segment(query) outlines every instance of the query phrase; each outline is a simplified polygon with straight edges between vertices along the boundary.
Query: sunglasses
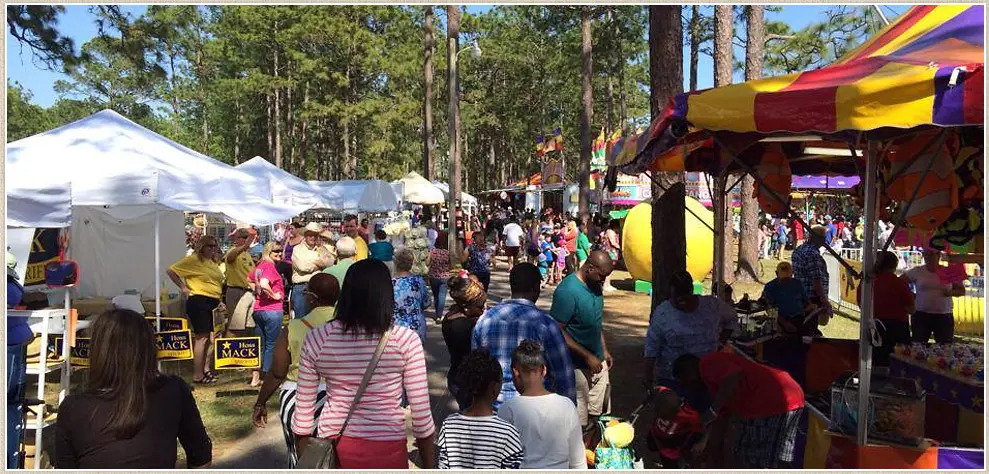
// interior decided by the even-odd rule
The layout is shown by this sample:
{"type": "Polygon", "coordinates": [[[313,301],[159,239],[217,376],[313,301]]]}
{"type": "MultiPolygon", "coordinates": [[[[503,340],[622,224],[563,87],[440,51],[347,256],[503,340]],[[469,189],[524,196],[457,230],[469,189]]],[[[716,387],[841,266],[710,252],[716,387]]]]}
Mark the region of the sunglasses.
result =
{"type": "Polygon", "coordinates": [[[283,250],[281,249],[274,249],[270,252],[273,254],[282,254],[283,252],[283,250]]]}

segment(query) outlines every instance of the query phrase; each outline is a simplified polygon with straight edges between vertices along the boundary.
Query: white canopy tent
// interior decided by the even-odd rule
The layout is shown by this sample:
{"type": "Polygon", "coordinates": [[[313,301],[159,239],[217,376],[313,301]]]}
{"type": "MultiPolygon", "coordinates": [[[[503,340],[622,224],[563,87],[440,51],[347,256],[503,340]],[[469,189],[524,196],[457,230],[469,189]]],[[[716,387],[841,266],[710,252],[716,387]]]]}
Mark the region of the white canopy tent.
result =
{"type": "Polygon", "coordinates": [[[386,212],[399,210],[401,206],[401,199],[394,191],[390,184],[381,180],[344,180],[340,181],[311,181],[307,183],[321,190],[321,202],[313,207],[348,212],[386,212]]]}
{"type": "MultiPolygon", "coordinates": [[[[462,191],[461,194],[461,203],[467,207],[475,208],[478,206],[478,202],[477,198],[470,194],[462,191]]],[[[446,183],[437,181],[433,181],[433,184],[441,190],[444,194],[444,198],[448,200],[449,194],[449,185],[446,183]]]]}
{"type": "Polygon", "coordinates": [[[147,297],[159,297],[163,274],[162,257],[168,264],[184,255],[182,211],[213,212],[250,224],[264,225],[288,219],[305,210],[306,206],[286,206],[273,203],[268,182],[194,151],[140,126],[113,111],[105,110],[86,118],[7,145],[6,165],[8,202],[8,226],[31,227],[72,227],[69,255],[79,263],[84,276],[75,290],[78,296],[113,296],[134,288],[147,297]],[[146,269],[153,264],[155,271],[153,275],[146,269]],[[162,232],[161,223],[166,222],[168,229],[162,232]]]}
{"type": "Polygon", "coordinates": [[[321,202],[320,189],[306,181],[278,167],[260,156],[256,156],[246,162],[236,166],[235,168],[257,177],[267,179],[270,187],[272,203],[293,206],[303,206],[314,207],[321,202]]]}
{"type": "Polygon", "coordinates": [[[445,200],[443,191],[416,172],[411,172],[400,180],[403,184],[403,193],[402,197],[404,201],[409,203],[426,205],[443,204],[445,200]]]}

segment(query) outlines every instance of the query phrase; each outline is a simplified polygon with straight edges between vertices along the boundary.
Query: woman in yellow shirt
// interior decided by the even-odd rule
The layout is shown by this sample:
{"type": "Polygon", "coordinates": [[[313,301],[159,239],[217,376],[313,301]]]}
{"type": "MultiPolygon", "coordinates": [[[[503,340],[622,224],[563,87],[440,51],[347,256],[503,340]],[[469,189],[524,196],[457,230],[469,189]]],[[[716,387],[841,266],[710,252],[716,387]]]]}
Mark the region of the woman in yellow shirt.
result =
{"type": "Polygon", "coordinates": [[[181,290],[186,297],[186,313],[193,331],[194,372],[193,383],[210,384],[216,382],[216,375],[207,369],[208,360],[212,360],[213,312],[221,303],[223,277],[219,265],[221,253],[217,240],[211,236],[204,236],[199,241],[194,252],[171,266],[167,271],[167,275],[181,290]]]}

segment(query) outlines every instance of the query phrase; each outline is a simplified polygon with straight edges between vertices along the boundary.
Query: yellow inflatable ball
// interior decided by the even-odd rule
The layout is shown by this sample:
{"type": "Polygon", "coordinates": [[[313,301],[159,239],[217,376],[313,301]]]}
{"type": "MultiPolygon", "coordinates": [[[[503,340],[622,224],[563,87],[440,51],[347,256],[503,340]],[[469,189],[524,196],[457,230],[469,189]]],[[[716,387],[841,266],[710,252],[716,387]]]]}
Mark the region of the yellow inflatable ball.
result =
{"type": "MultiPolygon", "coordinates": [[[[625,263],[633,278],[644,281],[652,281],[652,264],[651,203],[640,203],[630,210],[626,217],[622,235],[622,250],[625,263]]],[[[686,246],[687,254],[686,263],[687,269],[695,281],[701,281],[713,269],[713,233],[704,223],[713,226],[713,213],[696,200],[688,196],[685,205],[695,214],[703,219],[704,224],[690,212],[686,212],[685,219],[686,246]]]]}

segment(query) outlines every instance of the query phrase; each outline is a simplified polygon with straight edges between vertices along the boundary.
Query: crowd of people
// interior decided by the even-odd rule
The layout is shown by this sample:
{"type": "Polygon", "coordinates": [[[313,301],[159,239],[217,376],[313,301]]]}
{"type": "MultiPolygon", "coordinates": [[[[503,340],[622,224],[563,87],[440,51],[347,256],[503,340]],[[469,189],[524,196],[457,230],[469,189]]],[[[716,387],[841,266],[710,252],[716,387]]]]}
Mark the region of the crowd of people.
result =
{"type": "MultiPolygon", "coordinates": [[[[255,427],[268,424],[268,401],[278,392],[278,420],[285,438],[288,468],[296,467],[306,449],[323,449],[310,440],[333,438],[340,467],[351,469],[408,469],[406,418],[411,417],[421,467],[458,469],[587,468],[584,433],[611,410],[613,360],[605,339],[604,294],[620,254],[617,227],[601,221],[593,231],[571,219],[548,215],[521,220],[507,212],[496,212],[479,225],[471,224],[452,250],[446,230],[429,222],[427,262],[351,216],[345,217],[340,235],[315,222],[288,225],[254,257],[257,235],[247,228],[231,232],[232,247],[223,254],[215,237],[202,235],[189,255],[168,268],[168,275],[186,296],[186,310],[193,332],[193,384],[216,384],[210,353],[218,323],[227,336],[260,335],[262,360],[250,383],[260,389],[251,417],[255,427]],[[424,347],[429,323],[438,325],[451,360],[446,385],[459,410],[444,420],[434,420],[424,347]],[[498,255],[507,261],[510,297],[492,305],[487,294],[498,255]],[[549,312],[535,305],[548,286],[554,286],[549,312]],[[426,275],[412,272],[417,263],[425,263],[426,275]]],[[[680,270],[671,278],[670,298],[655,308],[650,318],[642,361],[643,387],[655,408],[647,441],[665,467],[792,468],[793,446],[804,398],[802,390],[787,373],[720,350],[741,329],[729,292],[716,296],[696,295],[692,275],[680,270]]],[[[152,328],[134,311],[115,309],[100,315],[93,324],[90,372],[84,391],[67,397],[58,413],[55,465],[60,468],[174,468],[176,440],[184,446],[188,467],[207,467],[212,461],[211,444],[186,381],[157,372],[152,328]]],[[[876,317],[884,344],[876,350],[876,364],[884,364],[894,344],[911,340],[951,340],[951,297],[964,290],[959,281],[946,286],[937,251],[925,252],[926,264],[896,278],[897,257],[888,251],[878,256],[875,283],[876,317]]],[[[777,309],[783,332],[812,338],[829,315],[828,274],[820,251],[827,243],[828,227],[814,226],[766,286],[761,299],[777,309]]]]}

